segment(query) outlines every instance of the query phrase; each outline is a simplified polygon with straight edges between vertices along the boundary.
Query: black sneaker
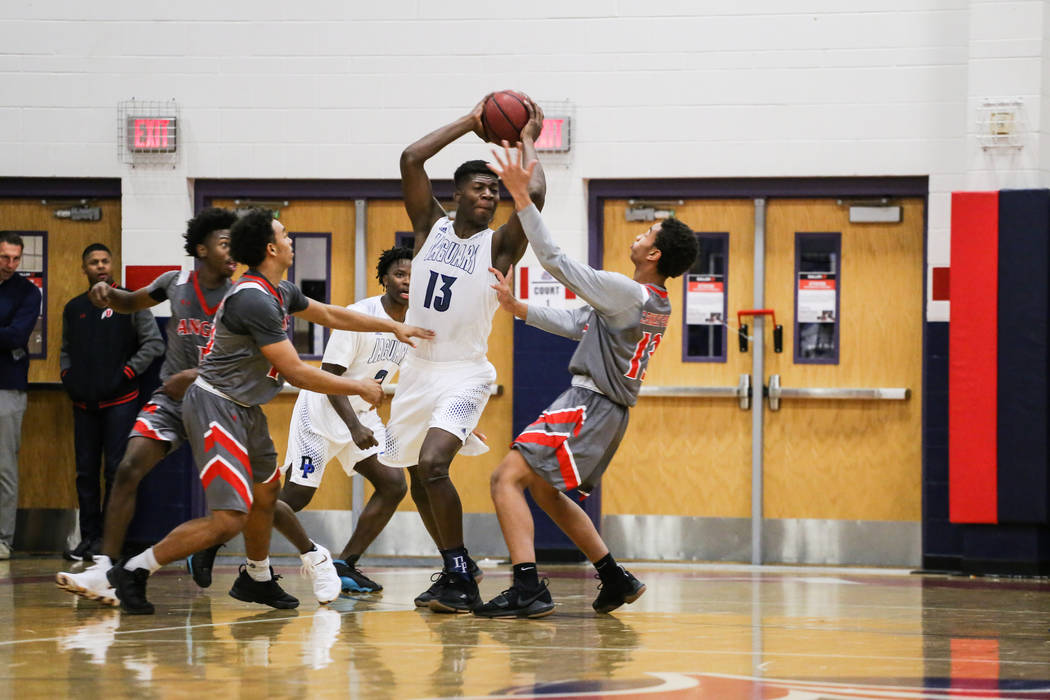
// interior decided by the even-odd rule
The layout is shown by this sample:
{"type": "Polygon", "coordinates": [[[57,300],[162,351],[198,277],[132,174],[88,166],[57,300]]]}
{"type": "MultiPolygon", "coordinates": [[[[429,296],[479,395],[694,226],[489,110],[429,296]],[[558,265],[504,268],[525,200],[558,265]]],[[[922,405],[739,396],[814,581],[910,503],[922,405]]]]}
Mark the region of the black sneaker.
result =
{"type": "Polygon", "coordinates": [[[333,563],[335,567],[337,575],[341,578],[342,592],[347,593],[369,593],[382,591],[383,587],[366,576],[354,566],[346,563],[344,560],[334,559],[333,563]]]}
{"type": "Polygon", "coordinates": [[[445,585],[435,597],[429,601],[428,606],[431,611],[446,613],[467,613],[481,603],[480,595],[477,584],[472,578],[465,577],[460,574],[446,574],[445,585]]]}
{"type": "Polygon", "coordinates": [[[447,582],[448,575],[445,571],[434,572],[431,577],[432,585],[425,591],[417,596],[414,600],[416,607],[421,607],[425,608],[429,607],[429,602],[437,597],[443,589],[447,582]]]}
{"type": "Polygon", "coordinates": [[[514,586],[504,591],[487,603],[476,607],[472,611],[474,615],[489,618],[528,618],[532,619],[545,617],[553,613],[555,607],[551,598],[547,584],[547,579],[543,579],[538,590],[534,592],[526,593],[514,586]]]}
{"type": "Polygon", "coordinates": [[[265,604],[278,609],[293,609],[299,605],[299,600],[284,591],[277,582],[281,577],[273,573],[272,566],[270,569],[271,579],[264,582],[257,582],[249,576],[246,570],[246,566],[241,564],[239,574],[229,592],[230,597],[246,602],[265,604]]]}
{"type": "Polygon", "coordinates": [[[623,567],[618,566],[622,574],[614,584],[599,583],[599,594],[591,605],[599,613],[608,613],[626,603],[634,603],[645,591],[647,587],[623,567]]]}
{"type": "Polygon", "coordinates": [[[208,588],[212,582],[212,569],[217,552],[224,544],[218,544],[190,555],[186,561],[187,569],[196,584],[202,588],[208,588]]]}
{"type": "Polygon", "coordinates": [[[63,558],[70,561],[92,561],[93,554],[97,554],[99,550],[95,545],[94,541],[90,540],[81,540],[75,548],[63,551],[63,558]]]}
{"type": "Polygon", "coordinates": [[[146,598],[146,585],[150,574],[147,569],[140,568],[130,571],[124,568],[124,561],[120,561],[107,572],[107,579],[115,590],[120,603],[121,610],[129,614],[155,614],[155,607],[146,598]]]}
{"type": "MultiPolygon", "coordinates": [[[[437,597],[440,592],[447,583],[446,578],[449,573],[443,570],[434,574],[431,577],[432,584],[429,588],[414,599],[414,602],[417,607],[428,607],[430,601],[437,597]]],[[[476,583],[480,583],[484,577],[484,573],[473,559],[469,559],[470,565],[469,571],[476,583]]]]}

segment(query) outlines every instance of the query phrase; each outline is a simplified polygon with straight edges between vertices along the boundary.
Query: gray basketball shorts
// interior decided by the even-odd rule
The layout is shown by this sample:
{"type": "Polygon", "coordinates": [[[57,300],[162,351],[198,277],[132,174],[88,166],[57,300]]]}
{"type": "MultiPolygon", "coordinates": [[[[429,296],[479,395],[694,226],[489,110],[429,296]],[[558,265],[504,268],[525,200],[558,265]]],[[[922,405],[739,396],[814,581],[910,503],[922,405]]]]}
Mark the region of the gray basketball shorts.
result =
{"type": "Polygon", "coordinates": [[[512,445],[524,458],[531,468],[560,491],[578,490],[586,495],[596,486],[620,444],[628,424],[628,408],[612,401],[603,395],[585,388],[570,387],[517,436],[512,445]]]}
{"type": "Polygon", "coordinates": [[[183,399],[183,421],[210,509],[249,512],[253,501],[252,484],[276,481],[280,478],[275,448],[269,433],[267,420],[260,406],[246,407],[216,395],[196,385],[191,385],[183,399]]]}
{"type": "Polygon", "coordinates": [[[168,452],[175,451],[186,439],[186,434],[182,418],[182,402],[172,398],[159,389],[151,395],[149,402],[143,406],[138,415],[128,438],[141,437],[168,443],[168,452]]]}

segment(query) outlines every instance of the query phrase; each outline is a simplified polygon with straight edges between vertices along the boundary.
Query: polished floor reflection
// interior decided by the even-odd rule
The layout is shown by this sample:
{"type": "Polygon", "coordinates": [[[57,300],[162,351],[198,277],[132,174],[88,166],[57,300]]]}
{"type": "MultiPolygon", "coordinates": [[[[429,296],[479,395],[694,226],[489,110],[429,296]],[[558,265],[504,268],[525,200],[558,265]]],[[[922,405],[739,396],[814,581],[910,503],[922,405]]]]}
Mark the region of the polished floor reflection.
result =
{"type": "MultiPolygon", "coordinates": [[[[197,696],[414,698],[480,696],[728,698],[1050,698],[1050,581],[965,579],[866,570],[633,564],[630,568],[649,586],[641,600],[610,615],[597,615],[589,608],[597,586],[588,566],[542,566],[558,605],[555,615],[537,621],[495,621],[416,610],[411,599],[429,585],[429,568],[363,567],[387,588],[381,595],[344,598],[323,609],[311,600],[309,586],[289,560],[277,568],[287,589],[304,601],[297,611],[275,611],[239,602],[225,594],[235,575],[234,559],[221,559],[212,588],[202,592],[174,566],[151,578],[149,596],[158,608],[155,616],[127,616],[56,589],[52,576],[66,564],[58,559],[22,558],[0,563],[0,697],[172,698],[197,696]]],[[[481,588],[487,598],[509,585],[509,567],[490,567],[481,588]]]]}

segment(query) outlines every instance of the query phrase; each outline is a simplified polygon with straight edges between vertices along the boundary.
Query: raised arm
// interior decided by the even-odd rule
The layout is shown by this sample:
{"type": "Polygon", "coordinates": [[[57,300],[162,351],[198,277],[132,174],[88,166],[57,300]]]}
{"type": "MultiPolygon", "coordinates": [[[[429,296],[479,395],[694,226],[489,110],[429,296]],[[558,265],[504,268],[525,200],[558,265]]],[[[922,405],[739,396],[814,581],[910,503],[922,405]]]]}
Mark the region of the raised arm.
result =
{"type": "Polygon", "coordinates": [[[433,195],[432,185],[423,164],[445,147],[467,133],[474,132],[484,140],[481,113],[484,98],[468,114],[428,134],[407,147],[402,153],[400,160],[401,181],[405,206],[413,226],[416,253],[420,249],[434,223],[446,214],[433,195]]]}
{"type": "Polygon", "coordinates": [[[380,318],[341,307],[323,303],[310,299],[306,308],[294,313],[294,315],[335,330],[391,332],[399,341],[415,346],[411,338],[431,339],[435,336],[433,331],[403,324],[387,318],[380,318]]]}
{"type": "Polygon", "coordinates": [[[373,405],[378,405],[382,400],[383,392],[379,382],[372,380],[354,380],[338,376],[307,364],[302,361],[291,342],[286,339],[282,341],[261,346],[261,352],[282,377],[291,384],[300,388],[325,394],[350,395],[358,395],[373,405]]]}
{"type": "Polygon", "coordinates": [[[575,293],[597,311],[608,317],[615,317],[622,313],[628,315],[645,301],[642,286],[622,274],[592,268],[567,256],[554,241],[539,212],[529,197],[528,186],[533,169],[538,166],[534,160],[523,166],[522,148],[503,148],[503,155],[494,151],[497,163],[489,165],[501,178],[514,199],[517,215],[540,263],[552,276],[575,293]]]}
{"type": "Polygon", "coordinates": [[[155,306],[160,302],[152,297],[147,287],[131,292],[115,288],[104,281],[100,281],[93,286],[89,292],[89,299],[97,308],[112,308],[115,312],[129,314],[155,306]]]}
{"type": "MultiPolygon", "coordinates": [[[[536,166],[530,172],[526,190],[529,200],[541,211],[545,203],[546,185],[545,175],[542,167],[539,163],[535,147],[535,139],[539,137],[543,127],[543,111],[527,96],[524,101],[531,117],[521,133],[521,147],[524,152],[525,162],[535,162],[536,166]]],[[[528,241],[516,212],[494,235],[493,246],[493,258],[494,266],[504,272],[519,261],[524,254],[528,241]]]]}
{"type": "Polygon", "coordinates": [[[502,308],[528,324],[550,333],[576,340],[581,338],[591,312],[590,307],[580,307],[573,309],[556,309],[527,304],[516,298],[507,278],[499,271],[490,267],[489,271],[496,277],[497,283],[490,286],[497,292],[497,298],[502,308]]]}

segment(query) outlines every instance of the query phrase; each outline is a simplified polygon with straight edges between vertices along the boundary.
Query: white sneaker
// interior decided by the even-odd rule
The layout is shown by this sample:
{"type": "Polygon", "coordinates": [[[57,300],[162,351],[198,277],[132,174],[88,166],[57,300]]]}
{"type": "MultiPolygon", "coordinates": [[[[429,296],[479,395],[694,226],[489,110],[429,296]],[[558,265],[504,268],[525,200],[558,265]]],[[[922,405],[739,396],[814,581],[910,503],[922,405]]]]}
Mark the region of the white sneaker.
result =
{"type": "Polygon", "coordinates": [[[56,585],[62,589],[88,599],[97,601],[103,604],[115,607],[120,605],[115,590],[109,582],[106,575],[111,566],[107,558],[98,557],[95,564],[80,573],[73,573],[61,572],[56,575],[56,585]]]}
{"type": "Polygon", "coordinates": [[[329,603],[337,599],[341,591],[341,581],[336,571],[330,552],[321,545],[314,543],[316,550],[300,555],[303,563],[300,570],[302,574],[308,576],[311,580],[315,596],[322,605],[329,603]]]}
{"type": "Polygon", "coordinates": [[[9,545],[5,541],[0,540],[0,560],[7,560],[11,558],[11,550],[9,545]]]}

